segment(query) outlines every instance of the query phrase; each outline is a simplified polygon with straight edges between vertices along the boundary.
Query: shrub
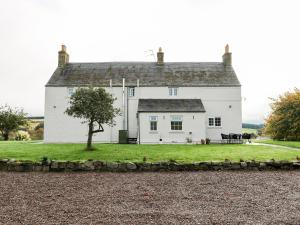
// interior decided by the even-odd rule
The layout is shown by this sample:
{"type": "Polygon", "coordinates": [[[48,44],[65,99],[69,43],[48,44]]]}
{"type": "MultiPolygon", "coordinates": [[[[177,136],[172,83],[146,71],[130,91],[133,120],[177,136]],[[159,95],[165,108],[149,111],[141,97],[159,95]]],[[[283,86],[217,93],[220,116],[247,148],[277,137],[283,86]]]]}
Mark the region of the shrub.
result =
{"type": "Polygon", "coordinates": [[[20,141],[26,141],[31,140],[29,133],[25,131],[20,130],[16,132],[15,135],[15,140],[20,141]]]}
{"type": "Polygon", "coordinates": [[[44,129],[43,128],[39,128],[39,129],[30,130],[29,133],[32,140],[43,140],[44,129]]]}
{"type": "Polygon", "coordinates": [[[192,138],[187,137],[186,140],[187,143],[192,143],[192,138]]]}
{"type": "Polygon", "coordinates": [[[205,140],[203,139],[201,139],[201,144],[205,144],[205,140]]]}
{"type": "Polygon", "coordinates": [[[208,138],[206,138],[205,142],[206,140],[206,144],[210,144],[210,139],[208,138]]]}

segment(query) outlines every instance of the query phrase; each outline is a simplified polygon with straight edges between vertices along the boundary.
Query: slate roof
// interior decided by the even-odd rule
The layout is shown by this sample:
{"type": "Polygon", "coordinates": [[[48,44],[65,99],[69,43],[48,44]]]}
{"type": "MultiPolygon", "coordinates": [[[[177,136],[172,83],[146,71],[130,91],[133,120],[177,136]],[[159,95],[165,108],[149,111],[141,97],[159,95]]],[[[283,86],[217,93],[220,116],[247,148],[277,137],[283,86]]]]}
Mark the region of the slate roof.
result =
{"type": "Polygon", "coordinates": [[[154,62],[105,62],[103,63],[68,63],[62,68],[57,68],[52,76],[46,85],[47,86],[100,86],[104,87],[109,86],[111,78],[113,86],[122,86],[122,78],[125,78],[126,86],[137,86],[137,79],[139,79],[139,86],[196,86],[240,86],[240,83],[232,67],[233,66],[226,66],[221,62],[168,62],[163,65],[158,65],[154,62]]]}
{"type": "Polygon", "coordinates": [[[138,108],[138,112],[205,112],[204,106],[203,105],[201,99],[139,99],[138,108]]]}

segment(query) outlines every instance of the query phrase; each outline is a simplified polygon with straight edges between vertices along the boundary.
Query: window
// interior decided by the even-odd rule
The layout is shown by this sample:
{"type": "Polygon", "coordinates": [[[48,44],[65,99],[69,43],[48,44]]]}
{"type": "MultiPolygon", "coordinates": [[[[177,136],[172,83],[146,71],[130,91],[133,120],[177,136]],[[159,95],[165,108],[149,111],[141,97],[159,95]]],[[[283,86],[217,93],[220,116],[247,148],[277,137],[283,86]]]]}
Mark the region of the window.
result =
{"type": "Polygon", "coordinates": [[[169,88],[169,96],[177,96],[178,90],[178,88],[176,88],[172,87],[174,88],[169,88]]]}
{"type": "Polygon", "coordinates": [[[135,88],[134,87],[130,87],[128,93],[129,91],[129,97],[131,97],[135,96],[135,88]]]}
{"type": "Polygon", "coordinates": [[[174,115],[175,116],[171,116],[171,130],[182,130],[182,116],[174,115]]]}
{"type": "Polygon", "coordinates": [[[150,123],[150,130],[152,131],[156,131],[157,129],[157,116],[151,116],[149,117],[150,123]]]}
{"type": "Polygon", "coordinates": [[[210,127],[214,126],[214,118],[209,118],[209,125],[210,127]]]}
{"type": "Polygon", "coordinates": [[[208,126],[211,127],[221,127],[221,117],[212,117],[208,118],[208,126]]]}
{"type": "Polygon", "coordinates": [[[215,117],[215,125],[216,127],[220,127],[221,125],[221,117],[215,117]]]}
{"type": "Polygon", "coordinates": [[[68,88],[68,95],[70,96],[75,92],[74,89],[75,88],[68,88]]]}

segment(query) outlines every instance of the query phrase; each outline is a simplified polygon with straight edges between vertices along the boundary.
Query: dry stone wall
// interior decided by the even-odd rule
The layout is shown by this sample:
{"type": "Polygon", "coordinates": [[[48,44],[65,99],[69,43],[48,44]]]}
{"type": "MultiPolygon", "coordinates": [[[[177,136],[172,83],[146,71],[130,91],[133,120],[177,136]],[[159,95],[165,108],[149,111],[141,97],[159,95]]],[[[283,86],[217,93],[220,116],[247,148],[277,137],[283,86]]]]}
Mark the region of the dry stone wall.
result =
{"type": "Polygon", "coordinates": [[[73,162],[75,161],[61,161],[47,160],[38,162],[28,161],[22,161],[3,159],[0,162],[0,171],[30,172],[34,171],[39,172],[57,172],[80,171],[92,171],[127,172],[157,171],[212,171],[235,170],[300,170],[300,160],[296,161],[276,161],[272,160],[263,162],[250,161],[234,162],[229,161],[217,162],[203,162],[187,163],[165,162],[157,162],[153,163],[149,162],[140,162],[136,163],[132,162],[124,162],[120,163],[114,162],[109,162],[90,160],[73,162]]]}

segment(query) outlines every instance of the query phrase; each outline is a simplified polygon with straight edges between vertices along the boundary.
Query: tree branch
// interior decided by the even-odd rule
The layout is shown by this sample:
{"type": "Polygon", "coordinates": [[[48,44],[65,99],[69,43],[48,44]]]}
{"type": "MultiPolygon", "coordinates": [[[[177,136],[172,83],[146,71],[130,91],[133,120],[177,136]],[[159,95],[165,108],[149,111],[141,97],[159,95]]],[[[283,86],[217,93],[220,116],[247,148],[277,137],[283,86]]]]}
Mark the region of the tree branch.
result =
{"type": "Polygon", "coordinates": [[[97,130],[93,130],[92,133],[94,133],[103,132],[104,130],[101,124],[99,122],[99,129],[97,130]]]}

